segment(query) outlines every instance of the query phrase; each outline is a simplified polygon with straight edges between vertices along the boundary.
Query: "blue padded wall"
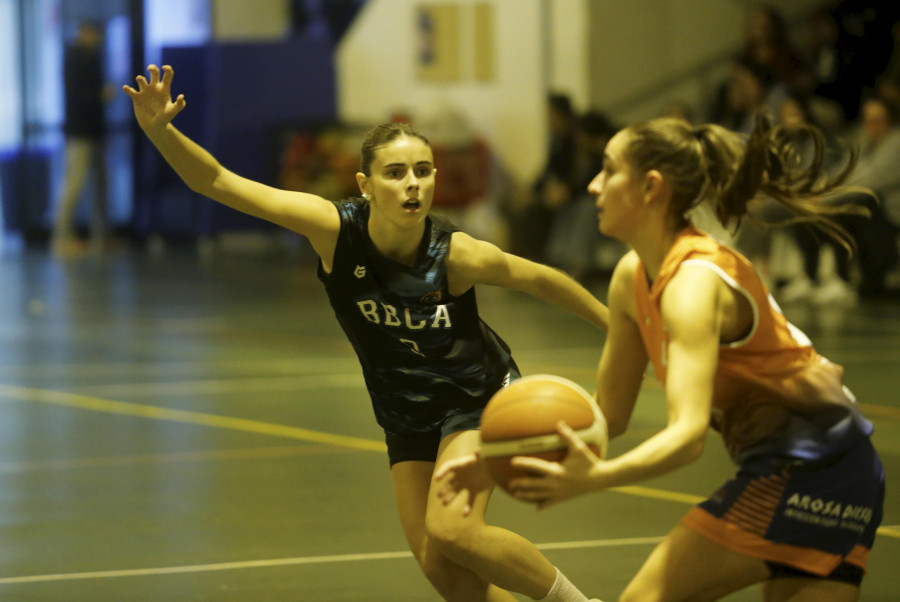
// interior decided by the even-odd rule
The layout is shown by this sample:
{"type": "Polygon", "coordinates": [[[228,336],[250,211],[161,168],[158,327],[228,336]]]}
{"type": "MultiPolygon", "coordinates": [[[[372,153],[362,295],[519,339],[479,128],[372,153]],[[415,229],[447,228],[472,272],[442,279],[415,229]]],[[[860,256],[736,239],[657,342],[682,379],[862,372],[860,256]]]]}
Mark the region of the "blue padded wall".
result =
{"type": "MultiPolygon", "coordinates": [[[[274,185],[278,167],[278,132],[288,126],[329,124],[336,120],[336,91],[332,44],[326,40],[298,38],[276,43],[235,43],[206,45],[201,47],[173,47],[163,49],[163,63],[172,65],[175,71],[172,96],[184,93],[188,105],[173,124],[209,151],[226,167],[245,177],[274,185]]],[[[265,223],[193,194],[179,180],[153,148],[143,151],[134,228],[140,233],[208,235],[220,230],[268,227],[265,223]]]]}

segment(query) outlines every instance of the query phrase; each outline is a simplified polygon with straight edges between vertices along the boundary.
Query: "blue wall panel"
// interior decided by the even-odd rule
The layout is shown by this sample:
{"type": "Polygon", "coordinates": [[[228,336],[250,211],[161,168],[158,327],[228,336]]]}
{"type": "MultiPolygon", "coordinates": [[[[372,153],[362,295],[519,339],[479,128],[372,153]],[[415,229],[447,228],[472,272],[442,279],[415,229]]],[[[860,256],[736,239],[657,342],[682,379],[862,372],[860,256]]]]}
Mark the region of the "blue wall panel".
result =
{"type": "MultiPolygon", "coordinates": [[[[299,38],[277,43],[235,43],[163,49],[163,63],[172,65],[175,70],[173,95],[184,93],[188,104],[173,124],[207,149],[226,167],[245,177],[275,185],[278,168],[278,133],[288,126],[332,124],[336,119],[336,90],[332,45],[327,41],[299,38]]],[[[225,229],[263,228],[267,224],[192,194],[178,179],[152,148],[144,154],[135,228],[141,234],[149,232],[206,235],[225,229]],[[190,210],[167,211],[161,204],[184,203],[192,205],[190,210]]]]}

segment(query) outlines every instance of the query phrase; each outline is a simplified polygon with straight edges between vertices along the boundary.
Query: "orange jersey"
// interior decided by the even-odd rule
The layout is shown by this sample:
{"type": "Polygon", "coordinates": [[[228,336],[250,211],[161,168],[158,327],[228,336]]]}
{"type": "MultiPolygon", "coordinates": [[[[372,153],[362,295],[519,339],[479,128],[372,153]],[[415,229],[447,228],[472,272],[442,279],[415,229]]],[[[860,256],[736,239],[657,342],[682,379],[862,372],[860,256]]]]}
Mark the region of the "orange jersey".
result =
{"type": "Polygon", "coordinates": [[[639,263],[634,276],[639,328],[657,378],[664,383],[666,379],[667,337],[660,309],[661,295],[682,264],[703,265],[712,270],[750,302],[754,317],[751,331],[741,340],[721,345],[715,379],[711,426],[721,433],[731,457],[738,463],[758,453],[770,453],[792,458],[816,460],[847,448],[871,432],[871,425],[860,414],[852,395],[843,384],[843,369],[818,354],[804,334],[788,322],[747,259],[739,253],[690,226],[682,232],[665,258],[655,282],[650,283],[643,265],[639,263]]]}

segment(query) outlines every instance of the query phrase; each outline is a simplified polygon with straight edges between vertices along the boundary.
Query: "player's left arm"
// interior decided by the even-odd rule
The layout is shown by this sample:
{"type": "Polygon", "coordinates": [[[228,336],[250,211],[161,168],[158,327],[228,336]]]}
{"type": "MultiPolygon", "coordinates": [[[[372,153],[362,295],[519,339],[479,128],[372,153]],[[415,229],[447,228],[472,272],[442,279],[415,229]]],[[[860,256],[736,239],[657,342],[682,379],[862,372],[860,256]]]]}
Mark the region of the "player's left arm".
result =
{"type": "Polygon", "coordinates": [[[664,473],[696,460],[702,453],[711,415],[715,378],[727,305],[726,300],[730,295],[727,285],[715,272],[706,267],[686,265],[681,267],[664,292],[661,301],[662,315],[668,337],[665,393],[667,406],[667,426],[661,433],[664,438],[659,444],[659,451],[647,458],[647,466],[652,468],[650,476],[664,473]]]}
{"type": "Polygon", "coordinates": [[[454,232],[447,261],[450,292],[457,297],[476,284],[485,284],[520,290],[567,310],[606,330],[608,325],[608,308],[572,277],[561,271],[505,252],[493,244],[473,238],[462,232],[454,232]]]}

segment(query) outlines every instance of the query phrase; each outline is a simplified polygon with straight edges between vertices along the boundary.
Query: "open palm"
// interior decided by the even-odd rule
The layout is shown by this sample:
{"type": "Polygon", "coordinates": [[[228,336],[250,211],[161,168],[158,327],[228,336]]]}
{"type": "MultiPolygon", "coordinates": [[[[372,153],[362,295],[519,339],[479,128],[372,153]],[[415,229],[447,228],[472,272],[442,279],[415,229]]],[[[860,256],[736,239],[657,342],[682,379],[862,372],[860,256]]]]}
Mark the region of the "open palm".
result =
{"type": "Polygon", "coordinates": [[[123,91],[130,96],[133,102],[135,116],[141,128],[147,132],[156,129],[165,127],[186,105],[183,94],[179,95],[173,102],[171,98],[171,84],[174,76],[174,72],[171,66],[166,65],[162,67],[162,76],[160,69],[155,65],[151,65],[147,68],[150,75],[149,83],[143,75],[136,76],[137,90],[127,85],[123,86],[123,91]]]}

